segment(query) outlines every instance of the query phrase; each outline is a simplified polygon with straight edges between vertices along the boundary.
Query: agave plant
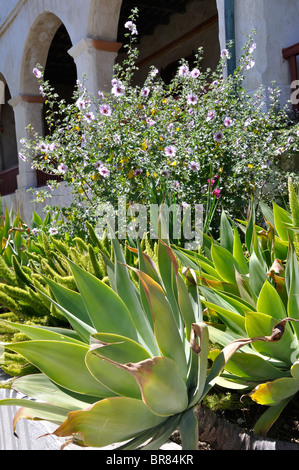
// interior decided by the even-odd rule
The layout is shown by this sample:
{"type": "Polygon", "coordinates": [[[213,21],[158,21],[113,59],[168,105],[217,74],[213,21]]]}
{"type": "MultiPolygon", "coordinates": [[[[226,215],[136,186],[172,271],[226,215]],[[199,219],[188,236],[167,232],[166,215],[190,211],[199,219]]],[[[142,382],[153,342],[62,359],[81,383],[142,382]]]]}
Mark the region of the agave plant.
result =
{"type": "Polygon", "coordinates": [[[118,449],[159,449],[176,428],[180,431],[183,449],[197,449],[198,431],[194,410],[213,386],[230,357],[240,348],[255,341],[272,341],[277,333],[275,329],[271,337],[241,338],[226,345],[208,370],[209,340],[208,326],[203,322],[201,304],[194,271],[188,270],[192,283],[183,276],[173,252],[167,241],[159,240],[157,264],[138,247],[130,249],[139,259],[139,269],[126,266],[123,250],[118,241],[113,239],[115,263],[105,257],[110,280],[110,287],[72,261],[68,261],[77,284],[78,292],[73,291],[47,278],[56,300],[51,300],[71,324],[72,329],[64,329],[17,324],[12,325],[29,337],[29,341],[4,345],[9,349],[22,355],[39,369],[41,373],[14,379],[12,387],[34,400],[10,399],[0,401],[0,405],[16,404],[21,406],[14,419],[14,427],[20,418],[49,420],[57,424],[54,435],[67,438],[72,442],[82,446],[103,447],[118,442],[118,449]],[[131,279],[128,269],[133,269],[139,280],[139,290],[131,279]]]}
{"type": "MultiPolygon", "coordinates": [[[[263,343],[253,343],[241,349],[228,362],[218,383],[227,388],[250,391],[249,395],[257,403],[270,406],[257,422],[254,431],[265,436],[288,402],[299,392],[298,372],[299,364],[299,348],[298,344],[299,334],[299,271],[297,258],[292,239],[296,233],[289,212],[273,203],[273,212],[265,206],[261,206],[268,226],[268,231],[255,224],[254,209],[250,211],[245,230],[245,251],[236,225],[228,220],[223,212],[222,217],[220,242],[211,239],[205,256],[176,249],[176,253],[181,257],[190,268],[197,269],[196,273],[200,291],[203,297],[202,302],[211,321],[209,332],[211,341],[223,347],[229,341],[237,340],[244,336],[256,336],[271,330],[276,323],[286,318],[284,338],[277,344],[263,343]],[[211,324],[216,317],[221,321],[219,325],[211,324]]],[[[217,357],[218,353],[216,349],[209,357],[217,357]]]]}

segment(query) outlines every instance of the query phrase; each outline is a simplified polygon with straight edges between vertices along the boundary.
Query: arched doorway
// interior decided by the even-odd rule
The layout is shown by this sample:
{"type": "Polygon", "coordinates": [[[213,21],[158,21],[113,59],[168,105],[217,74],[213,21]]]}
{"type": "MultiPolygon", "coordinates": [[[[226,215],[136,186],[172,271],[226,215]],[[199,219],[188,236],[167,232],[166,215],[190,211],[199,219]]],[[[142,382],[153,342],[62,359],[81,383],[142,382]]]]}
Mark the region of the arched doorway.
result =
{"type": "Polygon", "coordinates": [[[3,196],[14,193],[17,188],[18,160],[18,155],[16,135],[14,112],[12,107],[10,106],[9,101],[11,97],[9,88],[3,76],[0,73],[0,78],[3,89],[3,99],[2,104],[0,101],[0,195],[3,196]]]}

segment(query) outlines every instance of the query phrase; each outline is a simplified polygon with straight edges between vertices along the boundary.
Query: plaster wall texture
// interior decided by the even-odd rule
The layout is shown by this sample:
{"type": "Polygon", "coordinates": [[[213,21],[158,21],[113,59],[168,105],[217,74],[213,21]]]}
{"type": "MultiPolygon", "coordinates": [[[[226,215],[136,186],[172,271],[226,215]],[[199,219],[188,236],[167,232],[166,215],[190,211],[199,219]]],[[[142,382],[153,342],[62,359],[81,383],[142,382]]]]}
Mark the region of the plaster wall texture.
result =
{"type": "Polygon", "coordinates": [[[292,45],[299,41],[299,30],[298,26],[299,10],[299,4],[298,0],[257,0],[251,1],[239,0],[235,0],[235,21],[236,43],[236,52],[238,58],[242,53],[242,48],[252,30],[256,30],[255,42],[257,47],[255,53],[255,67],[248,72],[244,85],[247,90],[252,93],[261,85],[265,86],[266,93],[268,88],[274,80],[276,84],[281,90],[281,104],[287,103],[291,96],[291,89],[290,84],[291,80],[289,62],[284,60],[282,54],[282,49],[292,45]]]}

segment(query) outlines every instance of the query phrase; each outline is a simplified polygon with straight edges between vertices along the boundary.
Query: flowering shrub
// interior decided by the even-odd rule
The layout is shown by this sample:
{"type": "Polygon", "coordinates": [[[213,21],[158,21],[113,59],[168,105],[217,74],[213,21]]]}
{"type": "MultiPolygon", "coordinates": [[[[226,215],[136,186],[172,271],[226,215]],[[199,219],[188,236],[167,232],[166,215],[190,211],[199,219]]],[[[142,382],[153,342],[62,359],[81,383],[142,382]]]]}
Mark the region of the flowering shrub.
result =
{"type": "MultiPolygon", "coordinates": [[[[49,107],[47,121],[50,132],[46,140],[35,134],[32,141],[25,142],[21,158],[31,158],[34,167],[55,175],[63,175],[64,182],[71,187],[75,198],[72,207],[61,209],[73,222],[80,219],[80,224],[87,218],[91,220],[99,203],[108,202],[116,205],[119,195],[125,196],[128,203],[153,203],[204,204],[210,217],[217,205],[220,213],[220,204],[232,216],[240,215],[240,210],[247,207],[249,197],[254,194],[258,199],[272,199],[285,193],[287,189],[287,176],[278,163],[287,150],[297,150],[298,127],[290,125],[287,111],[278,107],[279,90],[274,87],[268,90],[270,97],[270,107],[265,111],[265,92],[262,88],[253,96],[249,96],[243,88],[244,74],[254,66],[254,48],[253,36],[249,38],[238,66],[233,75],[223,79],[224,72],[230,55],[229,49],[223,50],[216,71],[201,71],[202,50],[199,50],[192,65],[182,60],[175,76],[168,86],[158,76],[158,71],[153,65],[142,87],[132,85],[138,52],[134,45],[137,35],[136,19],[137,11],[133,11],[132,16],[127,23],[129,42],[127,46],[127,58],[122,65],[116,64],[110,93],[99,92],[96,97],[90,95],[85,85],[85,79],[78,81],[72,104],[68,105],[56,95],[49,83],[43,81],[43,73],[38,65],[34,70],[49,107]]],[[[51,189],[60,183],[52,181],[47,191],[39,191],[39,200],[51,196],[51,189]]]]}

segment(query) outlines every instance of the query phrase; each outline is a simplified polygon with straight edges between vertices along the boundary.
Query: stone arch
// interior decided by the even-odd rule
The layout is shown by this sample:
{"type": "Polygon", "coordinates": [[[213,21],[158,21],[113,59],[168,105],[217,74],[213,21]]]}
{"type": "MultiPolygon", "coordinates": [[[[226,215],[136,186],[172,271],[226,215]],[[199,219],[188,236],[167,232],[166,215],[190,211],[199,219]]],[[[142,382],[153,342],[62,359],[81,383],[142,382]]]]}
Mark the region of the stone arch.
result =
{"type": "Polygon", "coordinates": [[[3,75],[0,73],[1,90],[3,86],[3,94],[0,101],[0,193],[2,196],[14,192],[17,187],[18,161],[18,152],[16,135],[15,120],[13,108],[10,106],[9,102],[11,98],[10,89],[3,75]]]}

